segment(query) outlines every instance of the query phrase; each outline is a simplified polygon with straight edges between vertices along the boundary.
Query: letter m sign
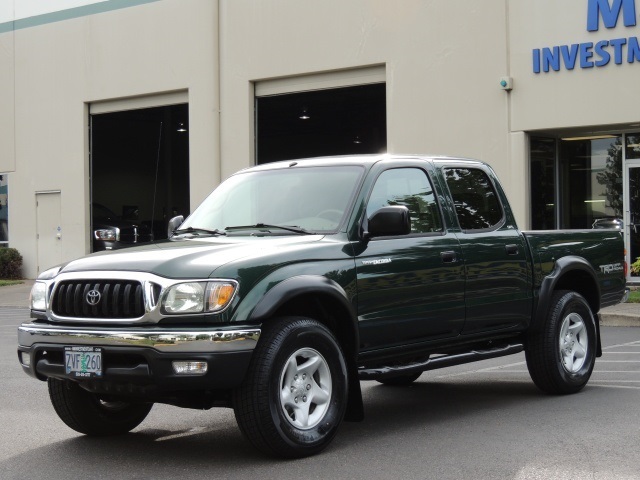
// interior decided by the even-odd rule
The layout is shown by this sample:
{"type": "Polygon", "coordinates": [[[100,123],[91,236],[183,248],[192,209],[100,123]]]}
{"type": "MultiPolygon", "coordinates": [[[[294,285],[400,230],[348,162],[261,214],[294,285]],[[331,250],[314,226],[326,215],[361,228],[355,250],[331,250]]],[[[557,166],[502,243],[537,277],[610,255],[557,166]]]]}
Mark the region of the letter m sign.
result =
{"type": "Polygon", "coordinates": [[[605,28],[615,28],[622,9],[623,20],[625,26],[636,26],[636,20],[635,0],[588,0],[588,8],[587,31],[597,31],[599,28],[599,19],[601,16],[605,28]]]}

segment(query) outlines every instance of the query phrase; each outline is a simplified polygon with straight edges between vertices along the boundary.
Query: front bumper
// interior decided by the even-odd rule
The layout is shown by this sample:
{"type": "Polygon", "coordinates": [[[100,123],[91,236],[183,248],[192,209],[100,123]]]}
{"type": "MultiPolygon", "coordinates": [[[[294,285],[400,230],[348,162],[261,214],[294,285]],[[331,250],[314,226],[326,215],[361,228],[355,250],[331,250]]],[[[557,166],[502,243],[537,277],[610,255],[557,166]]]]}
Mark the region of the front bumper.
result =
{"type": "Polygon", "coordinates": [[[91,380],[91,390],[141,395],[152,392],[196,390],[223,390],[237,387],[241,382],[248,367],[251,356],[262,330],[254,326],[244,328],[219,326],[206,328],[173,329],[158,327],[72,327],[33,322],[21,325],[18,329],[18,356],[24,372],[41,380],[51,377],[67,379],[64,362],[64,347],[80,345],[102,347],[103,357],[103,374],[101,378],[91,380]],[[172,366],[173,361],[207,361],[209,370],[203,375],[180,375],[175,373],[172,366]],[[25,353],[29,354],[29,362],[25,362],[25,353]]]}

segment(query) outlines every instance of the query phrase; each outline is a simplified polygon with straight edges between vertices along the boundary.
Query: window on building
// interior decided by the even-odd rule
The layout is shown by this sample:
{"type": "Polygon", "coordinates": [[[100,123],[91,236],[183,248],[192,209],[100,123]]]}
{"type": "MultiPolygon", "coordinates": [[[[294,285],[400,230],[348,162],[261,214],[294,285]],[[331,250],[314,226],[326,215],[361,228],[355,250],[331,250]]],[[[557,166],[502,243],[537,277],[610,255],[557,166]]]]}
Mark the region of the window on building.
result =
{"type": "Polygon", "coordinates": [[[411,222],[411,233],[430,233],[442,231],[442,222],[432,186],[425,172],[417,168],[399,168],[385,171],[378,178],[370,196],[367,206],[367,217],[371,216],[376,210],[386,206],[406,206],[409,210],[411,222]]]}
{"type": "Polygon", "coordinates": [[[256,155],[258,164],[298,158],[350,154],[381,153],[386,152],[387,141],[386,132],[386,87],[384,83],[372,84],[257,97],[255,101],[257,133],[256,155]]]}
{"type": "Polygon", "coordinates": [[[495,228],[503,218],[503,213],[495,191],[488,176],[482,170],[469,168],[447,168],[445,174],[447,184],[454,202],[460,228],[465,231],[495,228]]]}
{"type": "Polygon", "coordinates": [[[8,230],[8,175],[2,174],[0,177],[0,247],[7,247],[9,243],[8,230]]]}
{"type": "Polygon", "coordinates": [[[621,218],[623,213],[622,150],[622,135],[605,135],[604,138],[569,138],[560,140],[559,151],[560,179],[561,183],[560,194],[561,213],[560,218],[560,228],[591,228],[597,219],[614,217],[621,218]]]}
{"type": "Polygon", "coordinates": [[[623,136],[618,133],[585,137],[564,137],[559,139],[538,137],[530,137],[531,183],[531,228],[536,229],[577,228],[589,228],[623,220],[623,149],[627,154],[627,159],[633,158],[634,153],[640,159],[640,139],[628,134],[623,144],[623,136]]]}
{"type": "Polygon", "coordinates": [[[553,229],[556,227],[555,178],[556,140],[552,138],[532,137],[530,141],[531,167],[531,221],[532,229],[540,230],[553,229]]]}
{"type": "Polygon", "coordinates": [[[627,134],[625,137],[625,151],[627,160],[640,159],[640,132],[635,134],[627,134]]]}

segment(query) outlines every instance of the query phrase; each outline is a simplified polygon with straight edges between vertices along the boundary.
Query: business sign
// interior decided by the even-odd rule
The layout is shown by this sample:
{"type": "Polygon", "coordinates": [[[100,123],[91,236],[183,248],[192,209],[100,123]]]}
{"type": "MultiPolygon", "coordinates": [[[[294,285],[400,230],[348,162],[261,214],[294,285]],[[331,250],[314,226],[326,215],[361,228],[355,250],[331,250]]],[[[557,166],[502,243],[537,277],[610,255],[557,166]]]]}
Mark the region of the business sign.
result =
{"type": "MultiPolygon", "coordinates": [[[[612,63],[619,65],[625,63],[631,64],[640,61],[640,43],[637,35],[619,38],[603,39],[593,42],[578,43],[533,49],[533,72],[537,74],[544,72],[567,70],[572,70],[577,67],[583,69],[604,67],[612,63]]],[[[610,29],[616,28],[620,22],[627,28],[635,28],[638,22],[635,0],[587,0],[587,32],[598,32],[601,26],[610,29]]]]}

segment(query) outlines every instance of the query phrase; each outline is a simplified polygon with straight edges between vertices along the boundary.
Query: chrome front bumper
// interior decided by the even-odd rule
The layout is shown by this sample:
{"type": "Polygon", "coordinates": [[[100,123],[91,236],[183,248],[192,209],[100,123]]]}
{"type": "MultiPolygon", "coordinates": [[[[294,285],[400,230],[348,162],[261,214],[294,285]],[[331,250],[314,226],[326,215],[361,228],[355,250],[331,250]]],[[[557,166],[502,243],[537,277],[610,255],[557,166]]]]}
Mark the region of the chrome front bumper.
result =
{"type": "Polygon", "coordinates": [[[169,353],[216,353],[250,351],[254,349],[261,333],[260,328],[217,327],[213,328],[173,329],[154,327],[145,328],[83,327],[54,326],[46,324],[27,323],[21,325],[18,329],[18,343],[20,347],[27,348],[37,344],[109,346],[143,347],[152,348],[160,352],[169,353]]]}

